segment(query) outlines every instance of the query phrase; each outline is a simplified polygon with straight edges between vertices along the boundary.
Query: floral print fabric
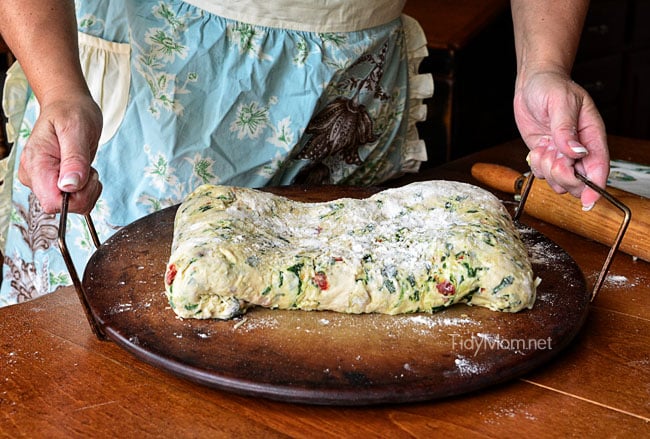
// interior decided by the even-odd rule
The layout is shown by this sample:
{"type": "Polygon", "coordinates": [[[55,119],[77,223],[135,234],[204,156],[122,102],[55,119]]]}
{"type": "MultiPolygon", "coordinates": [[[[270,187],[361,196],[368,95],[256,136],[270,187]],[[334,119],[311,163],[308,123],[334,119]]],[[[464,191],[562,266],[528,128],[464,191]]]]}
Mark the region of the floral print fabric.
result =
{"type": "MultiPolygon", "coordinates": [[[[223,184],[256,187],[300,182],[360,185],[375,184],[404,172],[416,170],[426,155],[423,143],[414,135],[414,114],[424,117],[420,99],[432,93],[431,79],[420,77],[417,81],[426,85],[421,96],[414,99],[409,80],[415,76],[419,60],[410,59],[405,29],[406,17],[370,29],[344,33],[311,33],[278,29],[225,19],[180,1],[120,1],[89,0],[76,2],[79,29],[93,56],[111,47],[104,42],[128,44],[125,72],[121,80],[94,81],[93,95],[102,105],[105,116],[116,124],[109,137],[101,141],[94,164],[105,189],[91,215],[102,242],[122,227],[147,214],[180,202],[186,194],[202,183],[223,184]],[[128,93],[121,108],[107,103],[121,84],[128,93]]],[[[32,299],[71,282],[57,245],[58,216],[44,214],[32,193],[13,178],[11,220],[7,231],[0,306],[32,299]]],[[[82,216],[69,215],[67,242],[79,273],[95,250],[82,216]]],[[[19,155],[38,115],[38,102],[28,93],[23,119],[14,145],[19,155]]]]}
{"type": "Polygon", "coordinates": [[[648,198],[650,198],[650,166],[642,164],[621,160],[611,160],[611,169],[607,184],[613,187],[632,193],[648,198]]]}

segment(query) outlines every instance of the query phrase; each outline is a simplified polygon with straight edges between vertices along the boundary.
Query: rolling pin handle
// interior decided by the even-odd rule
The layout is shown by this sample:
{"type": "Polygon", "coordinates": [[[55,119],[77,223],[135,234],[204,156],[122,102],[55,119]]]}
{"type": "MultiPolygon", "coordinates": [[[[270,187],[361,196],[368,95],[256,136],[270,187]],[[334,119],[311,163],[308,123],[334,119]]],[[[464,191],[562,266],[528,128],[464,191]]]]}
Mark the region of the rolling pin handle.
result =
{"type": "Polygon", "coordinates": [[[485,184],[492,188],[499,190],[506,193],[514,194],[519,193],[524,182],[524,176],[519,172],[511,168],[502,165],[487,163],[479,163],[474,164],[471,169],[471,175],[480,182],[485,184]]]}
{"type": "MultiPolygon", "coordinates": [[[[93,314],[87,299],[86,293],[80,280],[66,244],[66,231],[68,211],[69,193],[63,192],[58,235],[58,242],[60,250],[74,286],[85,313],[87,319],[95,336],[101,340],[107,340],[106,335],[93,314]]],[[[96,247],[100,246],[98,235],[89,214],[85,214],[85,219],[93,241],[96,247]]]]}
{"type": "Polygon", "coordinates": [[[522,191],[526,179],[524,175],[520,175],[515,182],[514,185],[515,194],[520,194],[522,191]]]}
{"type": "Polygon", "coordinates": [[[525,182],[521,191],[520,196],[520,200],[518,205],[514,213],[513,219],[518,222],[524,210],[525,204],[529,194],[532,187],[535,176],[531,173],[527,180],[525,182]]]}

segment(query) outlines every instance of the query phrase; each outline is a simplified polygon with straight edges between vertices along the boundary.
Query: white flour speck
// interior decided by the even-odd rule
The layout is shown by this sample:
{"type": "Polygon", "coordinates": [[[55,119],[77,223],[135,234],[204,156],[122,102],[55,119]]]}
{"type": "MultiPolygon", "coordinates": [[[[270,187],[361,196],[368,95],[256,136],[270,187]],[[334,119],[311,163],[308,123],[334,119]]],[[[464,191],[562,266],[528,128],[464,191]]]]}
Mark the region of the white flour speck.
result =
{"type": "Polygon", "coordinates": [[[626,286],[628,283],[628,279],[626,276],[618,275],[608,275],[605,280],[605,284],[608,286],[613,287],[619,287],[626,286]]]}
{"type": "Polygon", "coordinates": [[[473,320],[465,315],[462,317],[450,317],[430,316],[418,315],[406,318],[404,321],[415,326],[423,326],[430,329],[437,327],[462,326],[475,323],[473,320]]]}
{"type": "Polygon", "coordinates": [[[455,359],[455,364],[459,371],[461,375],[471,375],[480,373],[484,370],[482,366],[473,362],[467,358],[463,356],[459,356],[459,357],[455,359]]]}
{"type": "Polygon", "coordinates": [[[109,313],[110,314],[112,315],[129,311],[133,311],[133,305],[130,303],[120,303],[122,304],[117,304],[110,308],[109,313]]]}
{"type": "Polygon", "coordinates": [[[233,327],[234,330],[236,330],[244,324],[248,319],[249,318],[245,317],[243,319],[236,323],[233,327]]]}
{"type": "Polygon", "coordinates": [[[239,322],[239,327],[243,330],[248,331],[260,329],[271,329],[276,328],[280,325],[276,318],[250,318],[246,318],[239,322]]]}
{"type": "MultiPolygon", "coordinates": [[[[508,406],[488,407],[490,411],[485,418],[488,424],[501,424],[500,420],[504,418],[506,419],[523,418],[530,421],[536,421],[537,417],[529,411],[526,404],[517,402],[509,405],[508,406]]],[[[480,413],[484,415],[486,413],[480,413]]]]}

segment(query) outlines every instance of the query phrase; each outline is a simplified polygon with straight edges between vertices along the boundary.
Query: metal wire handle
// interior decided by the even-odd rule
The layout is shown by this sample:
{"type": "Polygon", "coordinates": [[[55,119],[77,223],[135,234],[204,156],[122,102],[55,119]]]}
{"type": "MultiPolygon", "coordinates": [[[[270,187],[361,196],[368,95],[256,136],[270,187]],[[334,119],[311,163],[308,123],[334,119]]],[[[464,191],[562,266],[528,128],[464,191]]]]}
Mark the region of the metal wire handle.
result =
{"type": "MultiPolygon", "coordinates": [[[[591,297],[591,302],[595,299],[603,284],[612,262],[613,257],[620,246],[627,228],[631,219],[631,211],[627,206],[603,189],[596,185],[580,173],[575,172],[576,177],[589,187],[598,193],[604,198],[624,213],[624,218],[620,225],[615,239],[605,260],[593,289],[591,297]]],[[[521,193],[521,198],[514,215],[514,220],[518,221],[524,210],[524,207],[532,186],[535,176],[531,173],[521,193]]]]}
{"type": "MultiPolygon", "coordinates": [[[[95,336],[101,340],[107,340],[106,336],[95,317],[90,308],[84,288],[80,280],[66,244],[66,230],[68,213],[69,193],[63,191],[62,204],[58,235],[58,243],[62,255],[87,319],[95,336]]],[[[99,248],[100,242],[90,214],[86,214],[84,217],[94,244],[96,248],[99,248]]]]}

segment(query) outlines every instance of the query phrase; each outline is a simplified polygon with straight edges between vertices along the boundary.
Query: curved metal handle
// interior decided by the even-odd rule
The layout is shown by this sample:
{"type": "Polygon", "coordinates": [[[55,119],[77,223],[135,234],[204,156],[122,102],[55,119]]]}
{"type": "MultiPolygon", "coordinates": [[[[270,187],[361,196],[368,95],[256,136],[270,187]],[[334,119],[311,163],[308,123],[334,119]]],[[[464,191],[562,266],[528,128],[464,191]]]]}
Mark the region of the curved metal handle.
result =
{"type": "MultiPolygon", "coordinates": [[[[626,230],[631,220],[631,210],[627,206],[603,189],[596,185],[580,173],[576,172],[576,177],[589,187],[600,194],[601,196],[624,213],[624,218],[620,225],[615,239],[604,262],[592,292],[591,301],[595,299],[603,284],[612,262],[613,257],[618,249],[623,239],[626,230]]],[[[521,193],[521,197],[520,202],[514,214],[514,220],[518,221],[523,212],[526,200],[530,192],[535,176],[531,173],[521,193]]]]}
{"type": "MultiPolygon", "coordinates": [[[[95,336],[101,340],[106,340],[107,338],[97,321],[91,310],[81,281],[80,280],[66,244],[66,231],[68,211],[69,193],[63,192],[62,206],[60,216],[58,236],[58,242],[61,253],[80,301],[84,310],[87,319],[95,336]]],[[[84,216],[94,244],[99,249],[100,241],[89,213],[84,216]]]]}

